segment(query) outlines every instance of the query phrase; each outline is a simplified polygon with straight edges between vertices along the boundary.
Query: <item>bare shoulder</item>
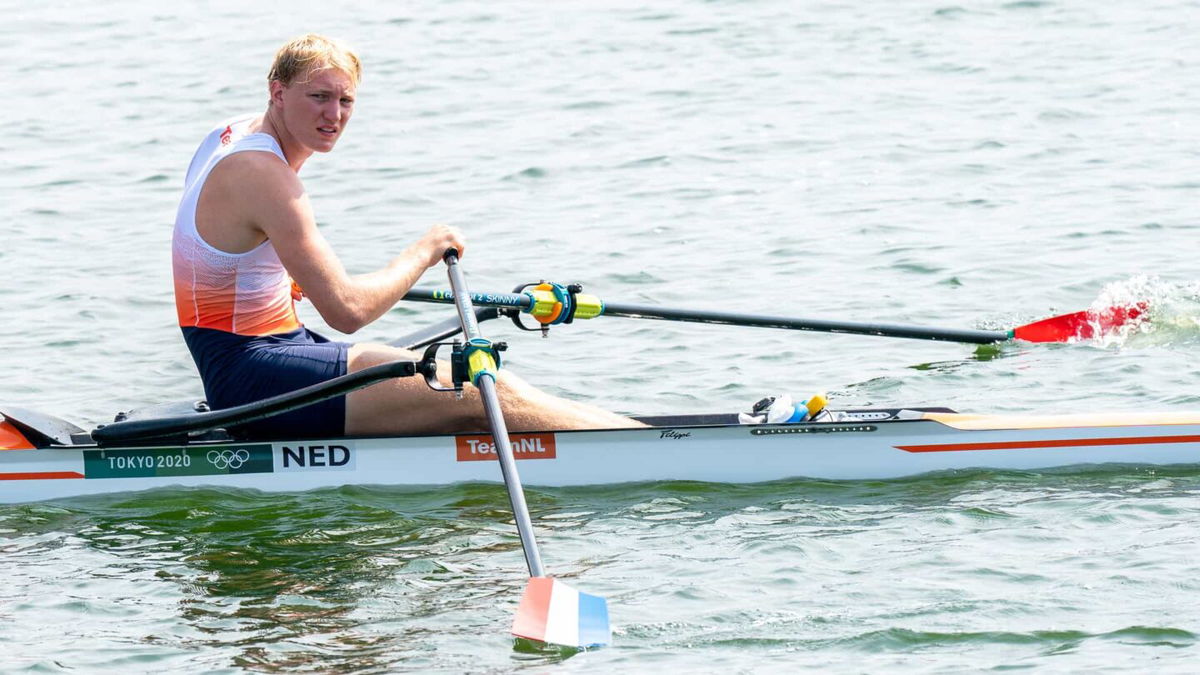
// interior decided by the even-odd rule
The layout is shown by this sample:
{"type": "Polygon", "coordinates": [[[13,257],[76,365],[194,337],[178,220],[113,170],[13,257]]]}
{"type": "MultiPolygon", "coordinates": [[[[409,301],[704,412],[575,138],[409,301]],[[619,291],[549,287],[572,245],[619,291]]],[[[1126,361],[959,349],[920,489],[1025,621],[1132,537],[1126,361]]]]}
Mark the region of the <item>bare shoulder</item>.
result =
{"type": "Polygon", "coordinates": [[[268,152],[246,151],[236,153],[222,160],[213,171],[213,177],[226,186],[234,189],[234,192],[253,196],[258,199],[274,197],[288,197],[292,198],[304,192],[303,186],[296,173],[275,155],[268,152]]]}
{"type": "Polygon", "coordinates": [[[312,236],[316,230],[315,220],[303,185],[296,173],[275,155],[267,152],[242,152],[228,158],[224,161],[238,160],[231,167],[229,178],[236,186],[237,201],[256,229],[262,232],[274,241],[277,251],[293,238],[303,239],[312,236]]]}
{"type": "Polygon", "coordinates": [[[290,237],[307,236],[316,226],[303,186],[298,177],[279,157],[269,152],[242,151],[222,159],[208,176],[198,202],[196,214],[197,228],[206,241],[223,250],[237,253],[249,250],[267,238],[278,241],[290,237]]]}

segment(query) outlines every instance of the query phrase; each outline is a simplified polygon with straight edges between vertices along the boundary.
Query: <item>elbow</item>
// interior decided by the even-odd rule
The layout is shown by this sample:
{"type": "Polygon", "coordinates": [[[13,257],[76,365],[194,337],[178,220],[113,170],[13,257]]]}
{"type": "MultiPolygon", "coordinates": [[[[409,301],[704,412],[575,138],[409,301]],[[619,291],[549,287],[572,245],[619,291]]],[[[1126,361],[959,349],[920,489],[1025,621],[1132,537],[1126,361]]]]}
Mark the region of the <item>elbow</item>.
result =
{"type": "Polygon", "coordinates": [[[370,323],[371,317],[348,306],[343,306],[332,312],[321,312],[323,318],[329,327],[344,334],[353,334],[370,323]]]}
{"type": "Polygon", "coordinates": [[[354,321],[339,319],[335,320],[327,320],[326,322],[330,327],[339,332],[345,334],[353,334],[363,327],[364,324],[354,321]]]}

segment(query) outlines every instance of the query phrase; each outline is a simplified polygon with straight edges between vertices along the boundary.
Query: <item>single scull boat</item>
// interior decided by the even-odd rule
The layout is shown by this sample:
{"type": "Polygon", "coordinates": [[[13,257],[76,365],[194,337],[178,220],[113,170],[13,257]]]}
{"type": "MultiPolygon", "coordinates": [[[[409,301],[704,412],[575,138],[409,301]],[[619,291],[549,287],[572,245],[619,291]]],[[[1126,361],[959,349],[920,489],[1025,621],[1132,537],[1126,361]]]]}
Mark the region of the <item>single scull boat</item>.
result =
{"type": "MultiPolygon", "coordinates": [[[[969,415],[942,408],[844,410],[844,421],[773,425],[739,425],[736,414],[680,415],[640,417],[650,428],[510,434],[512,449],[526,483],[545,487],[671,480],[747,483],[802,477],[826,479],[887,479],[940,471],[983,468],[1029,470],[1096,464],[1168,465],[1200,463],[1200,412],[1065,415],[969,415]]],[[[393,377],[421,375],[437,389],[435,355],[461,328],[454,318],[395,341],[393,345],[425,350],[424,359],[380,365],[299,391],[233,409],[210,411],[201,403],[169,404],[125,415],[90,432],[64,420],[18,408],[0,406],[0,502],[13,503],[174,486],[246,487],[269,491],[297,491],[345,485],[435,485],[500,480],[492,437],[484,433],[427,436],[249,439],[236,436],[237,425],[296,408],[393,377]]],[[[976,342],[1012,339],[1066,341],[1134,319],[1145,307],[1068,314],[1007,331],[948,331],[923,327],[831,322],[608,305],[571,287],[544,284],[516,294],[471,293],[478,321],[527,313],[546,327],[606,313],[649,318],[976,342]]],[[[453,292],[414,291],[409,300],[453,303],[453,292]]],[[[464,350],[453,344],[454,383],[460,388],[465,376],[464,350]]]]}

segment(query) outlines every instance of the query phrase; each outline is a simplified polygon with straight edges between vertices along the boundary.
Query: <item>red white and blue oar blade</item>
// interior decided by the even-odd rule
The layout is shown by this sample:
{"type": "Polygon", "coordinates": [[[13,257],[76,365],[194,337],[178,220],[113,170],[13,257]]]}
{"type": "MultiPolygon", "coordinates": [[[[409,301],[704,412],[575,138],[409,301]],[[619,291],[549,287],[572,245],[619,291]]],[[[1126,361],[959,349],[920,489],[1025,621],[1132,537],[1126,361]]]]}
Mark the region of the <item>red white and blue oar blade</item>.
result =
{"type": "Polygon", "coordinates": [[[1015,328],[1012,332],[1013,338],[1031,342],[1068,342],[1072,340],[1091,339],[1110,334],[1127,325],[1144,320],[1148,305],[1144,301],[1128,306],[1115,306],[1099,310],[1091,309],[1049,318],[1015,328]]]}
{"type": "Polygon", "coordinates": [[[579,648],[599,647],[611,643],[611,634],[606,599],[580,592],[553,577],[532,577],[528,582],[511,630],[515,636],[550,644],[579,648]]]}

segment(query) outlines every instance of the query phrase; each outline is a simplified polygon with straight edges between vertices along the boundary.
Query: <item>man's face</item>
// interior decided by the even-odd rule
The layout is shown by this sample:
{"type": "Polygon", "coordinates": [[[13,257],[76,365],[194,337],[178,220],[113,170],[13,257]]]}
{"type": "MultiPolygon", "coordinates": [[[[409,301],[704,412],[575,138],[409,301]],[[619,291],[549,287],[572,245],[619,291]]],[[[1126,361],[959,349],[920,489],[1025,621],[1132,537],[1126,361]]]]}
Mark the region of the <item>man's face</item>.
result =
{"type": "Polygon", "coordinates": [[[352,115],[356,90],[352,77],[338,69],[328,68],[310,74],[287,85],[277,82],[271,82],[272,103],[280,107],[288,132],[305,147],[315,152],[328,152],[332,150],[352,115]]]}

